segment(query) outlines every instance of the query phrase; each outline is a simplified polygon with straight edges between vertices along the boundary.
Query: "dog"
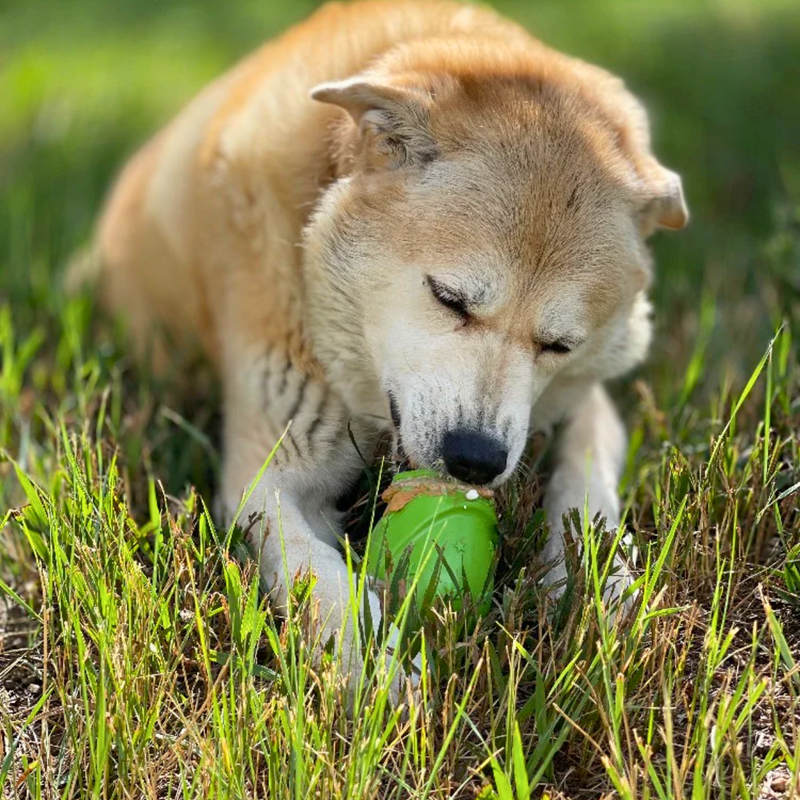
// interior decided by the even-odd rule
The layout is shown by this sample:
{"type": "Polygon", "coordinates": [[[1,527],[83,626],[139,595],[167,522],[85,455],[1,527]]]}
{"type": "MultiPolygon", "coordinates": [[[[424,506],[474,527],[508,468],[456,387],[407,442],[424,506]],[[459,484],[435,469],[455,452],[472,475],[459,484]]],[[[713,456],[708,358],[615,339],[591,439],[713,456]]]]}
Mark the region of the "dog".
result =
{"type": "MultiPolygon", "coordinates": [[[[497,488],[516,470],[530,434],[562,423],[556,463],[544,503],[551,534],[542,556],[551,566],[548,582],[564,584],[564,516],[575,508],[619,526],[617,485],[625,448],[624,429],[602,385],[643,360],[652,334],[646,292],[653,272],[646,240],[658,228],[680,229],[688,219],[679,177],[658,163],[651,150],[647,113],[617,77],[554,51],[490,10],[437,0],[365,0],[325,7],[212,82],[123,168],[100,217],[95,242],[105,307],[125,317],[135,350],[156,370],[167,370],[179,351],[200,350],[213,364],[222,384],[224,460],[219,500],[223,518],[251,520],[248,538],[278,609],[285,607],[293,578],[312,570],[324,641],[334,636],[342,662],[357,672],[361,657],[348,607],[352,589],[339,543],[335,503],[388,432],[412,463],[475,485],[497,488]],[[265,471],[261,466],[280,439],[281,444],[265,471]]],[[[606,595],[618,599],[631,580],[621,555],[606,595]]],[[[374,625],[381,619],[381,600],[371,588],[367,598],[374,625]]]]}

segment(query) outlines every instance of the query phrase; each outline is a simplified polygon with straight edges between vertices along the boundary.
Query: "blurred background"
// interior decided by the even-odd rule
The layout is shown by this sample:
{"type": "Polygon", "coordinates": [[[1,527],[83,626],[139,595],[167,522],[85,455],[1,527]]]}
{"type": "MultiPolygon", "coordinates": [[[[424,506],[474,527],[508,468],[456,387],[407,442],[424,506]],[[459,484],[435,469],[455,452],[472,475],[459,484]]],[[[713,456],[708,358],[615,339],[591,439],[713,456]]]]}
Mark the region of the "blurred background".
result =
{"type": "MultiPolygon", "coordinates": [[[[684,372],[694,369],[690,390],[700,394],[752,370],[781,320],[797,318],[800,280],[800,8],[794,0],[500,0],[493,5],[554,47],[603,66],[623,77],[651,111],[656,152],[664,163],[682,175],[692,220],[687,231],[655,237],[658,265],[653,293],[658,311],[656,344],[644,373],[660,406],[674,401],[677,386],[685,394],[684,372]]],[[[43,338],[58,336],[62,296],[54,279],[73,250],[87,241],[104,194],[121,162],[204,84],[249,51],[311,12],[317,4],[309,0],[114,0],[5,0],[0,11],[0,300],[10,301],[18,337],[38,328],[43,338]]]]}

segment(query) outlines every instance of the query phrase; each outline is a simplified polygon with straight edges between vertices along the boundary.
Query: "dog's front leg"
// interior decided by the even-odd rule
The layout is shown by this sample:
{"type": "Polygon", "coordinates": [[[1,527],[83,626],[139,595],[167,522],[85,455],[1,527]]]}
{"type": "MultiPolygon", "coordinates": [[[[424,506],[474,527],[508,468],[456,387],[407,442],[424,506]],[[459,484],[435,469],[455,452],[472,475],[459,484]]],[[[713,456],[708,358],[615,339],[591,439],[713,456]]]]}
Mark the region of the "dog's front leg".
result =
{"type": "MultiPolygon", "coordinates": [[[[367,604],[375,633],[381,621],[380,601],[374,592],[368,589],[360,609],[355,611],[353,593],[358,580],[352,580],[337,543],[335,500],[358,474],[363,463],[350,440],[348,429],[349,416],[340,398],[323,381],[293,367],[281,354],[254,358],[248,366],[239,361],[239,369],[229,371],[225,383],[225,457],[222,494],[225,516],[230,518],[253,483],[274,445],[283,437],[281,445],[238,514],[239,524],[248,531],[248,541],[260,565],[261,576],[271,591],[276,610],[285,613],[293,581],[310,572],[315,576],[312,602],[317,606],[318,616],[315,655],[319,657],[325,644],[333,638],[340,666],[347,677],[351,693],[361,676],[363,660],[357,628],[364,625],[363,607],[367,604]]],[[[375,433],[354,428],[360,446],[370,453],[375,433]]],[[[396,700],[401,686],[400,676],[391,685],[396,700]]]]}
{"type": "MultiPolygon", "coordinates": [[[[565,540],[564,515],[577,508],[582,519],[587,508],[590,523],[598,514],[604,518],[607,529],[613,532],[619,525],[619,502],[617,488],[623,462],[626,439],[622,424],[604,388],[596,383],[573,409],[557,444],[556,465],[545,496],[545,509],[550,528],[550,535],[543,552],[543,558],[553,565],[545,579],[562,591],[567,574],[564,560],[565,540]]],[[[611,602],[618,599],[631,582],[631,575],[622,556],[618,552],[614,557],[614,569],[607,582],[604,592],[606,601],[611,602]]]]}
{"type": "Polygon", "coordinates": [[[253,552],[259,561],[262,579],[270,592],[274,608],[283,615],[287,612],[290,591],[294,582],[305,575],[313,573],[313,591],[311,602],[314,608],[315,626],[311,634],[317,656],[331,639],[340,667],[352,689],[360,678],[363,663],[359,630],[366,626],[363,603],[368,604],[373,628],[362,633],[376,634],[381,620],[381,609],[377,595],[367,587],[361,605],[357,605],[354,594],[358,589],[358,574],[349,574],[345,561],[338,547],[323,538],[323,528],[331,521],[318,497],[314,499],[312,486],[316,476],[312,470],[304,472],[293,469],[269,468],[244,507],[243,520],[253,552]]]}

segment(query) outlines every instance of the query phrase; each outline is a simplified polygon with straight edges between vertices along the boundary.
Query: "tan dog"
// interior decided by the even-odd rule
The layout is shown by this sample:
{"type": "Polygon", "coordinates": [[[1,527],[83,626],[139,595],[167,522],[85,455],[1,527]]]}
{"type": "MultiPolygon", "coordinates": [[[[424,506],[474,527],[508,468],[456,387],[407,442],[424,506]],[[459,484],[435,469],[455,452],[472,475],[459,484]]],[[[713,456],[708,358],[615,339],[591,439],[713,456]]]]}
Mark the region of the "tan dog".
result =
{"type": "MultiPolygon", "coordinates": [[[[140,352],[149,350],[154,330],[164,331],[154,353],[161,366],[173,356],[166,345],[199,345],[217,366],[224,388],[224,471],[220,498],[228,519],[290,420],[285,443],[248,502],[244,516],[261,515],[251,530],[252,545],[280,605],[294,576],[312,567],[326,633],[338,633],[345,659],[360,659],[342,615],[349,596],[347,573],[337,542],[335,502],[362,465],[347,433],[350,424],[363,454],[369,452],[382,432],[394,431],[411,460],[476,484],[498,486],[514,471],[531,431],[567,420],[546,505],[552,532],[544,557],[553,561],[552,582],[564,579],[562,515],[575,506],[619,524],[617,487],[625,435],[600,382],[625,372],[643,358],[651,335],[646,298],[651,266],[644,239],[658,226],[681,228],[687,217],[679,180],[651,155],[646,114],[617,78],[553,51],[490,11],[441,2],[366,2],[326,7],[212,84],[130,162],[115,187],[99,227],[103,296],[110,307],[126,315],[140,352]],[[286,564],[278,531],[279,504],[286,564]]],[[[618,595],[626,574],[622,570],[608,594],[618,595]]],[[[378,598],[370,593],[373,620],[381,618],[378,598]]]]}

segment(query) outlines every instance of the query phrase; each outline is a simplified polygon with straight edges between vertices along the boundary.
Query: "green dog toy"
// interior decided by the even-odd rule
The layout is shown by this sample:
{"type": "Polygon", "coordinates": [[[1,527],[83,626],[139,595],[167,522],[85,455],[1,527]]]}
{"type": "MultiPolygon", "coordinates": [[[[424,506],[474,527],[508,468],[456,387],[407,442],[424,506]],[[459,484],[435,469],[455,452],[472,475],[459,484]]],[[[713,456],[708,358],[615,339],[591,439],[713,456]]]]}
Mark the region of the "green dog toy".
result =
{"type": "Polygon", "coordinates": [[[387,511],[373,530],[366,558],[368,574],[381,580],[387,580],[387,562],[394,569],[409,552],[406,584],[417,578],[416,597],[420,602],[428,594],[434,579],[433,593],[449,598],[454,608],[460,609],[464,593],[467,589],[483,614],[487,613],[491,606],[494,558],[498,542],[497,520],[492,491],[472,487],[446,480],[433,471],[421,469],[398,474],[383,496],[388,504],[387,511]]]}

